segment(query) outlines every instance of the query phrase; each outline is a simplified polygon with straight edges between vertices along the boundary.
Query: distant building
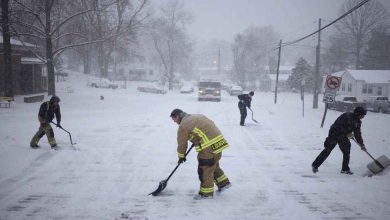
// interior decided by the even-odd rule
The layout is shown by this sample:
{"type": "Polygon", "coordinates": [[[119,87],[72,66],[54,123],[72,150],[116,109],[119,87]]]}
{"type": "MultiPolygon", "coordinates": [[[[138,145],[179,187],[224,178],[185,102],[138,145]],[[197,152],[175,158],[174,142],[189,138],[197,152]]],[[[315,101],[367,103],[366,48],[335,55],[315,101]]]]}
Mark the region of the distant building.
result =
{"type": "Polygon", "coordinates": [[[121,78],[126,78],[126,80],[135,81],[158,81],[161,77],[161,76],[158,70],[150,66],[144,65],[129,64],[127,65],[119,65],[117,68],[117,73],[120,79],[121,78]]]}
{"type": "MultiPolygon", "coordinates": [[[[2,82],[0,85],[4,85],[6,83],[12,83],[15,96],[16,95],[29,95],[38,93],[47,92],[47,73],[45,63],[36,57],[30,50],[31,50],[39,54],[41,49],[35,45],[19,41],[15,39],[11,39],[12,59],[13,82],[5,82],[4,75],[4,54],[3,39],[1,31],[0,33],[0,81],[2,82]]],[[[3,87],[0,87],[0,95],[5,92],[3,87]]]]}
{"type": "MultiPolygon", "coordinates": [[[[265,66],[266,74],[262,75],[260,79],[260,90],[265,91],[275,91],[277,74],[276,75],[276,70],[270,70],[269,66],[265,66]]],[[[290,77],[292,73],[292,69],[296,67],[293,66],[280,66],[279,68],[278,87],[278,91],[285,91],[290,90],[288,82],[288,78],[290,77]]]]}
{"type": "MultiPolygon", "coordinates": [[[[346,70],[338,72],[331,74],[332,75],[342,77],[342,81],[339,90],[337,94],[344,95],[349,95],[354,96],[361,101],[365,99],[370,96],[375,96],[377,95],[390,97],[390,70],[354,70],[346,69],[346,70]]],[[[326,77],[325,75],[323,78],[323,85],[324,85],[326,77]]]]}

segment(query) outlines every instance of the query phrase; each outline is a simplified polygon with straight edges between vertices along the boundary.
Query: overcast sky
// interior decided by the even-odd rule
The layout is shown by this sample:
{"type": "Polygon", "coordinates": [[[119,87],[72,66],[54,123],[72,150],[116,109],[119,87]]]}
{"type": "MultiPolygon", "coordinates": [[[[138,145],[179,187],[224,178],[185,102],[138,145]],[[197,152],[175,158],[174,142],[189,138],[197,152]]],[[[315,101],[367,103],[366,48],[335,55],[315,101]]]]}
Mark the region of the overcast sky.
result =
{"type": "MultiPolygon", "coordinates": [[[[269,25],[273,26],[275,30],[281,34],[284,42],[294,40],[318,29],[318,19],[323,18],[322,24],[325,25],[338,17],[340,7],[346,1],[342,0],[186,0],[184,2],[187,10],[191,11],[195,17],[194,21],[188,29],[193,38],[206,40],[216,38],[232,41],[235,35],[250,26],[265,26],[269,25]]],[[[388,10],[390,7],[390,0],[380,0],[388,10]]],[[[170,0],[152,0],[153,4],[157,5],[170,0]]],[[[356,0],[357,5],[362,0],[356,0]]]]}

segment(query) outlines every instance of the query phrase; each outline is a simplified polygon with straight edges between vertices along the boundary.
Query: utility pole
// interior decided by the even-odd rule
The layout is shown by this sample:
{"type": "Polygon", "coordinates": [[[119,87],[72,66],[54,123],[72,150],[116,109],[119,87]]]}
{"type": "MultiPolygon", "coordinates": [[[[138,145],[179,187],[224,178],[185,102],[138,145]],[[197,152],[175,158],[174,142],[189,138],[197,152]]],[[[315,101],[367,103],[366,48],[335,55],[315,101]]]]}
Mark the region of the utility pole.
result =
{"type": "Polygon", "coordinates": [[[278,103],[277,102],[277,94],[278,84],[279,70],[281,55],[281,50],[282,40],[280,40],[279,46],[278,57],[277,72],[276,76],[275,89],[275,95],[274,104],[278,103]]]}
{"type": "Polygon", "coordinates": [[[318,107],[318,96],[319,92],[320,68],[320,50],[321,32],[321,17],[319,20],[318,43],[318,44],[316,48],[316,68],[314,80],[314,84],[313,103],[313,109],[317,109],[318,107]]]}
{"type": "Polygon", "coordinates": [[[218,74],[220,74],[220,55],[221,57],[220,51],[220,47],[218,50],[218,60],[217,58],[218,66],[218,74]]]}

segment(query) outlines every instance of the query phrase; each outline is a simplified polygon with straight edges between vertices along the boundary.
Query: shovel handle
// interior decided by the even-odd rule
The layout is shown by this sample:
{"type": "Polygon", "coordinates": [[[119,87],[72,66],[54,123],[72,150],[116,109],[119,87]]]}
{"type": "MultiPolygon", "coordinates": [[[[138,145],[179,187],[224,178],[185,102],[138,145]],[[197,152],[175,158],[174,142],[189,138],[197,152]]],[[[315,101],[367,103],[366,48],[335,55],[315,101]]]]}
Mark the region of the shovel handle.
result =
{"type": "MultiPolygon", "coordinates": [[[[165,182],[169,182],[168,181],[178,168],[180,165],[180,163],[178,163],[176,167],[174,169],[170,174],[166,180],[165,181],[165,182]]],[[[185,155],[185,158],[187,156],[194,146],[194,144],[192,144],[190,148],[188,150],[185,155]]]]}
{"type": "MultiPolygon", "coordinates": [[[[366,150],[362,150],[366,153],[367,153],[367,156],[368,154],[381,169],[384,169],[384,166],[377,160],[365,149],[366,150]]],[[[352,136],[351,140],[352,138],[355,142],[357,144],[360,146],[360,145],[353,136],[352,136]]]]}

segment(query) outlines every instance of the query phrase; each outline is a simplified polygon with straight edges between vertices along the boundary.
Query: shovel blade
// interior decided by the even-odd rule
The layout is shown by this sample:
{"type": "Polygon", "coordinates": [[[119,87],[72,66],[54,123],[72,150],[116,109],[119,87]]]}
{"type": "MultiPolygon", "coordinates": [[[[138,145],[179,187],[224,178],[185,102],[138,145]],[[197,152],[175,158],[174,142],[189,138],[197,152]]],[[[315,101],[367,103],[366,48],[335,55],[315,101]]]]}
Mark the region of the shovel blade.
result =
{"type": "Polygon", "coordinates": [[[156,196],[166,188],[167,184],[168,183],[164,180],[163,180],[161,181],[160,182],[158,188],[153,192],[148,195],[151,195],[156,196]]]}
{"type": "Polygon", "coordinates": [[[367,165],[367,167],[372,173],[376,174],[382,171],[387,167],[390,165],[390,159],[388,158],[384,155],[383,155],[374,161],[372,162],[367,165]]]}

